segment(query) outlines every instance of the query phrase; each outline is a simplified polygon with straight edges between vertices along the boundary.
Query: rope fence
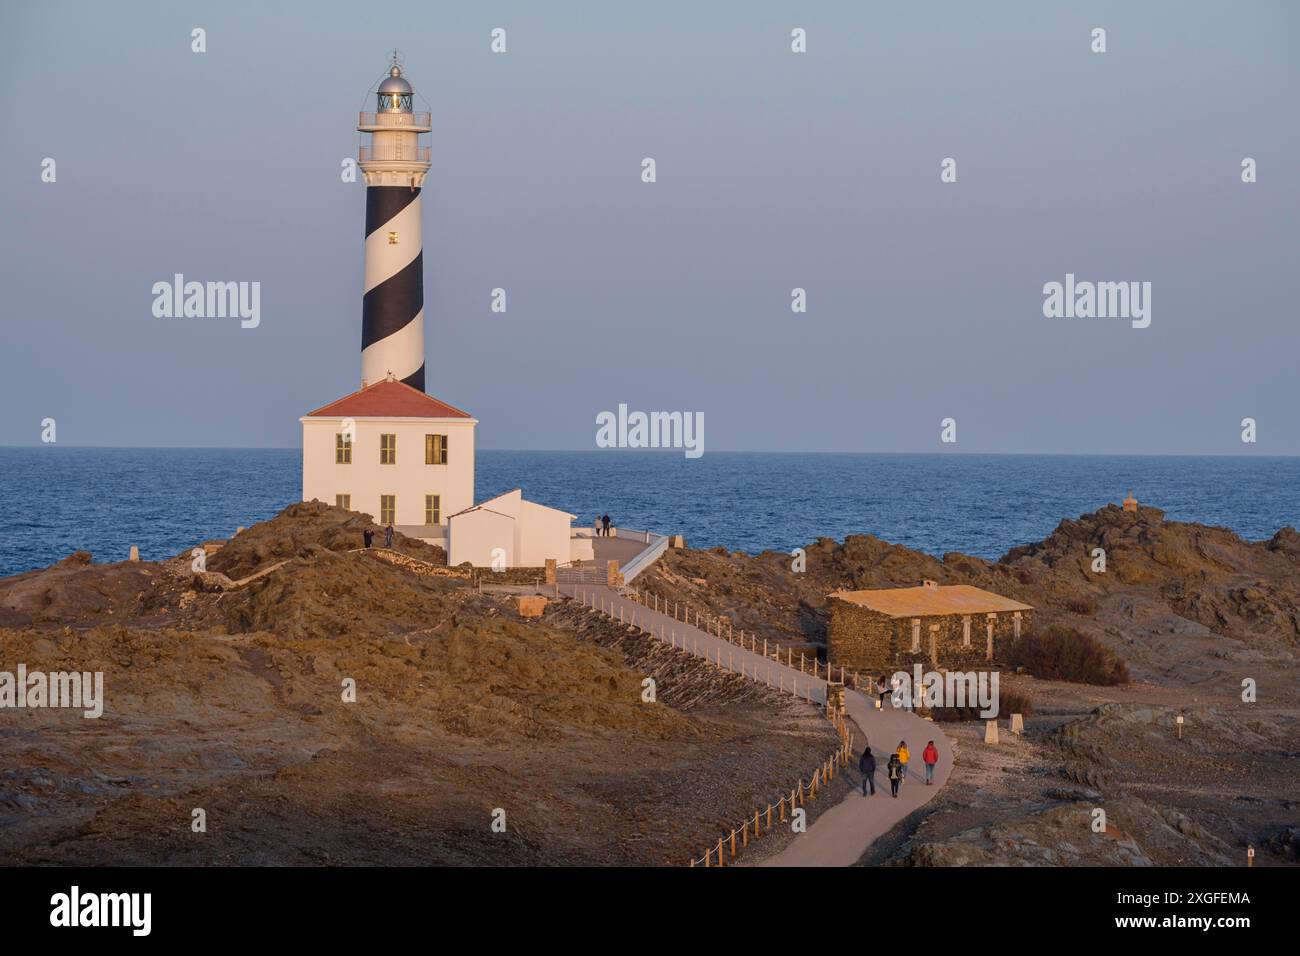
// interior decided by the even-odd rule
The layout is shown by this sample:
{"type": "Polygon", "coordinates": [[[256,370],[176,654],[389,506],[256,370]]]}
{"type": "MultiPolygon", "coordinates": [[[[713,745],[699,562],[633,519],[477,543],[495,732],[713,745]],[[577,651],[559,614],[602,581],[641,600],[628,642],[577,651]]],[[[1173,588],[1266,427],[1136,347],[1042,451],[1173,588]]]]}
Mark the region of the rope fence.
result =
{"type": "MultiPolygon", "coordinates": [[[[813,770],[807,781],[801,777],[795,787],[765,808],[758,808],[719,839],[717,844],[706,849],[702,857],[691,859],[689,866],[727,866],[753,840],[771,832],[775,822],[782,823],[808,800],[814,799],[851,757],[853,750],[853,737],[841,707],[831,706],[829,686],[820,688],[820,700],[816,695],[811,681],[804,682],[802,695],[797,677],[792,677],[789,694],[806,702],[826,705],[824,712],[839,736],[840,742],[835,751],[813,770]]],[[[576,590],[575,598],[588,607],[686,653],[699,657],[719,668],[773,687],[770,662],[761,678],[756,664],[752,664],[747,674],[743,659],[738,671],[730,651],[724,664],[721,648],[715,648],[711,659],[707,647],[701,652],[698,639],[659,624],[657,632],[642,619],[639,623],[635,611],[629,616],[620,602],[615,615],[614,600],[607,599],[602,589],[576,590]]],[[[752,635],[746,648],[743,629],[737,642],[730,631],[724,636],[719,618],[715,618],[715,636],[757,654],[757,639],[752,635]]],[[[782,666],[779,649],[769,659],[765,640],[763,658],[778,663],[778,690],[785,692],[785,669],[793,669],[792,651],[786,647],[788,664],[782,666]]],[[[641,606],[653,607],[641,592],[634,590],[625,595],[641,606]]],[[[812,677],[834,683],[829,665],[824,676],[818,675],[815,658],[812,677]]],[[[801,654],[800,673],[805,675],[804,658],[801,654]]],[[[654,610],[658,611],[658,601],[651,595],[654,610]]],[[[688,607],[683,622],[690,624],[688,607]]],[[[695,613],[696,621],[708,620],[695,613]]],[[[675,607],[674,622],[680,609],[675,607]]]]}
{"type": "Polygon", "coordinates": [[[838,683],[845,683],[850,679],[855,690],[862,685],[859,671],[849,671],[843,666],[836,668],[828,663],[822,666],[815,655],[809,656],[802,650],[796,663],[792,648],[776,640],[760,639],[754,634],[746,635],[744,628],[737,633],[730,618],[699,611],[689,605],[638,589],[630,589],[625,596],[650,610],[670,616],[676,621],[691,625],[721,639],[791,668],[797,665],[801,673],[810,674],[817,679],[834,680],[835,670],[839,673],[838,683]]]}

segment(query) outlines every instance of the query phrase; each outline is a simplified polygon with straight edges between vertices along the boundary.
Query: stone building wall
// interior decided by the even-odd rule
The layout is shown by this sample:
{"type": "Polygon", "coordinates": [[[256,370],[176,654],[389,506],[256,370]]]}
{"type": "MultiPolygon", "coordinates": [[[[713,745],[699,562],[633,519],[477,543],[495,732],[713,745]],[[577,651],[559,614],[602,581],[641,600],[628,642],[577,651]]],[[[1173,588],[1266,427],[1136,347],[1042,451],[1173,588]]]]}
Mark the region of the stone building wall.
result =
{"type": "MultiPolygon", "coordinates": [[[[831,618],[827,635],[828,663],[872,675],[909,669],[917,662],[929,669],[938,666],[950,669],[975,669],[989,663],[988,614],[936,615],[917,618],[893,618],[860,605],[838,599],[831,599],[831,618]],[[919,641],[914,641],[914,621],[919,621],[919,641]],[[966,634],[966,617],[970,618],[968,642],[966,634]]],[[[993,661],[1015,635],[1015,612],[1002,612],[993,617],[993,661]]],[[[1032,611],[1022,611],[1020,623],[1021,633],[1027,633],[1032,623],[1032,611]]]]}

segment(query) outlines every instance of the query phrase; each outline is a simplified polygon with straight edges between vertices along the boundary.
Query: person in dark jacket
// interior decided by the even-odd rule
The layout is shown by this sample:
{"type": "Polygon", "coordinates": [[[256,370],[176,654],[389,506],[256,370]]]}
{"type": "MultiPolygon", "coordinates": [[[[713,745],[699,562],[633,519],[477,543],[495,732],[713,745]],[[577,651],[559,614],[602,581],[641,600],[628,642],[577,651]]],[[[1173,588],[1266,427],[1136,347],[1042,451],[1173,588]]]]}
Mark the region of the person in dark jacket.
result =
{"type": "Polygon", "coordinates": [[[904,770],[904,766],[900,760],[898,753],[894,752],[890,757],[887,766],[887,772],[891,787],[892,797],[897,798],[900,784],[904,770]]]}
{"type": "Polygon", "coordinates": [[[390,523],[385,530],[385,548],[390,549],[392,548],[394,532],[393,525],[390,523]]]}
{"type": "Polygon", "coordinates": [[[876,760],[869,746],[864,749],[859,762],[859,770],[863,774],[862,787],[863,797],[868,796],[868,788],[870,788],[870,795],[874,795],[875,791],[874,782],[874,774],[876,770],[876,760]]]}
{"type": "Polygon", "coordinates": [[[608,537],[610,533],[611,521],[610,517],[607,513],[602,516],[602,527],[604,536],[608,537]]]}
{"type": "Polygon", "coordinates": [[[363,533],[364,547],[369,550],[372,546],[373,538],[373,531],[367,528],[363,533]]]}

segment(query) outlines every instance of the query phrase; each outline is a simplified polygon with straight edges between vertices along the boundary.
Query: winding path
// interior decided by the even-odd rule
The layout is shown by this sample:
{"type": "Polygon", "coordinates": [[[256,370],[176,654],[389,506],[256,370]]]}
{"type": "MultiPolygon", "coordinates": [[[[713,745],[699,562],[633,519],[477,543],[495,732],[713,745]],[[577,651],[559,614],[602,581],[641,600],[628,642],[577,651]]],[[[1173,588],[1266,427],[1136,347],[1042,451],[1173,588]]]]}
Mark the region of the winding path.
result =
{"type": "MultiPolygon", "coordinates": [[[[863,798],[860,789],[861,777],[856,768],[863,741],[855,738],[855,754],[849,777],[856,787],[843,801],[822,814],[786,848],[758,865],[766,866],[848,866],[856,863],[878,837],[935,796],[945,783],[952,769],[952,746],[938,726],[907,711],[887,707],[878,711],[873,700],[858,692],[846,690],[846,711],[877,755],[876,795],[863,798]],[[900,740],[905,740],[912,754],[909,772],[897,799],[891,797],[884,764],[900,740]],[[932,786],[925,786],[921,752],[930,739],[940,751],[932,786]]],[[[647,607],[606,586],[560,584],[559,592],[641,628],[690,652],[702,655],[752,679],[797,692],[798,696],[825,704],[826,681],[740,647],[694,626],[647,607]]]]}

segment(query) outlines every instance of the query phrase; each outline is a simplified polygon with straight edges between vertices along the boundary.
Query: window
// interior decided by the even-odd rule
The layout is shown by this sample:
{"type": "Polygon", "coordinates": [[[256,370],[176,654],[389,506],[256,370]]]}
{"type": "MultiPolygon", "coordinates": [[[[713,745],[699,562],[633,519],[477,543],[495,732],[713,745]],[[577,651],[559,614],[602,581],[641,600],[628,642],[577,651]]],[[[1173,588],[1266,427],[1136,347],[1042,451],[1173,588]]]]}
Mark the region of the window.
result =
{"type": "Polygon", "coordinates": [[[352,460],[352,437],[350,433],[336,433],[336,464],[351,464],[352,460]]]}
{"type": "Polygon", "coordinates": [[[921,620],[918,618],[912,620],[912,636],[911,649],[912,653],[920,653],[920,636],[921,620]]]}
{"type": "Polygon", "coordinates": [[[963,646],[969,647],[971,643],[971,620],[969,616],[963,617],[963,646]]]}
{"type": "Polygon", "coordinates": [[[447,436],[440,434],[425,434],[425,456],[427,465],[447,465],[447,436]]]}
{"type": "Polygon", "coordinates": [[[396,434],[381,434],[381,451],[380,464],[396,464],[396,434]]]}
{"type": "Polygon", "coordinates": [[[425,504],[425,525],[440,525],[440,495],[432,494],[427,494],[425,504]]]}
{"type": "Polygon", "coordinates": [[[336,506],[346,510],[351,510],[350,501],[350,494],[336,494],[336,506]]]}
{"type": "Polygon", "coordinates": [[[380,514],[380,524],[386,525],[395,523],[395,495],[381,495],[380,514]]]}

